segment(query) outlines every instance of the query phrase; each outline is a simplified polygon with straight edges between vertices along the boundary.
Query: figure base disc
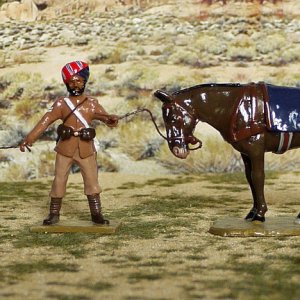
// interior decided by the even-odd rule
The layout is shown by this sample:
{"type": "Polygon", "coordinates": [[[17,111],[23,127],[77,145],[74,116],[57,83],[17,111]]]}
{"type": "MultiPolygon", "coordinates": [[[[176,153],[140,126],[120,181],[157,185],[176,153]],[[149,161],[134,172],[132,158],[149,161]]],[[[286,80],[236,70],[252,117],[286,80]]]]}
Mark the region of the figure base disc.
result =
{"type": "Polygon", "coordinates": [[[289,236],[300,236],[300,224],[296,224],[296,218],[289,216],[278,216],[276,217],[267,217],[265,222],[255,222],[247,221],[241,218],[235,217],[228,217],[216,220],[210,228],[209,233],[216,235],[227,237],[266,237],[289,236]]]}
{"type": "Polygon", "coordinates": [[[111,234],[115,233],[120,226],[122,222],[110,221],[110,224],[95,224],[90,221],[72,221],[62,220],[58,223],[51,225],[37,225],[30,228],[30,232],[41,233],[90,233],[107,234],[111,234]]]}

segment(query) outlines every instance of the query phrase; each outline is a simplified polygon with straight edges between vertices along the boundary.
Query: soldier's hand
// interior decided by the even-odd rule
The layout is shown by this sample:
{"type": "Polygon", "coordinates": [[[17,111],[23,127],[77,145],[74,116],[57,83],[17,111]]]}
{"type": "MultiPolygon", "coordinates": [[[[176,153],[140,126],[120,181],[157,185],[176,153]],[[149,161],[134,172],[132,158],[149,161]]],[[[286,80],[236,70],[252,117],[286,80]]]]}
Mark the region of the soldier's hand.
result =
{"type": "Polygon", "coordinates": [[[22,141],[19,146],[21,152],[25,152],[26,148],[30,153],[31,151],[30,147],[33,145],[30,143],[29,143],[26,139],[22,141]]]}
{"type": "Polygon", "coordinates": [[[107,118],[106,122],[105,122],[107,126],[112,127],[116,127],[118,123],[119,117],[116,115],[108,115],[107,118]]]}

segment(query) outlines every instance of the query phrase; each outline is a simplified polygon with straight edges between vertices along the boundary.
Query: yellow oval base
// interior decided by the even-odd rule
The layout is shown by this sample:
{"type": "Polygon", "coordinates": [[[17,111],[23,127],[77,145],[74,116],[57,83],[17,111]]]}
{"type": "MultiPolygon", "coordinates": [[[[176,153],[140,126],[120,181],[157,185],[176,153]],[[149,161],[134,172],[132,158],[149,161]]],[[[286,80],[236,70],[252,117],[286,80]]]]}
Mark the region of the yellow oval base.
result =
{"type": "Polygon", "coordinates": [[[111,220],[109,225],[103,224],[105,225],[99,224],[95,224],[90,221],[70,221],[64,220],[66,221],[59,221],[59,223],[52,225],[37,225],[30,228],[31,232],[54,233],[90,233],[107,234],[111,234],[115,233],[122,223],[111,220]]]}
{"type": "Polygon", "coordinates": [[[300,224],[296,224],[296,218],[291,216],[278,216],[276,217],[267,217],[265,222],[250,222],[238,217],[228,217],[216,220],[210,228],[209,233],[216,235],[227,237],[268,237],[291,236],[300,236],[300,224]]]}

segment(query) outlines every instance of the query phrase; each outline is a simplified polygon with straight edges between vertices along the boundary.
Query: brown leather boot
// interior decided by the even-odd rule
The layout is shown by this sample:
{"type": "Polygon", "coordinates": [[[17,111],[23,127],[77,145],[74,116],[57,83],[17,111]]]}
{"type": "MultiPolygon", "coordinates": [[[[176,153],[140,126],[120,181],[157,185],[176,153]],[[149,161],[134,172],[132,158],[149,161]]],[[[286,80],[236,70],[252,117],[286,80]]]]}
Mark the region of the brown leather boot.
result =
{"type": "Polygon", "coordinates": [[[109,220],[105,219],[104,218],[102,214],[101,209],[100,195],[98,194],[95,194],[91,195],[87,195],[88,200],[90,209],[92,222],[99,224],[109,224],[109,220]]]}
{"type": "Polygon", "coordinates": [[[50,205],[50,212],[47,218],[43,221],[43,225],[51,225],[59,222],[60,211],[62,202],[62,198],[51,198],[50,205]]]}

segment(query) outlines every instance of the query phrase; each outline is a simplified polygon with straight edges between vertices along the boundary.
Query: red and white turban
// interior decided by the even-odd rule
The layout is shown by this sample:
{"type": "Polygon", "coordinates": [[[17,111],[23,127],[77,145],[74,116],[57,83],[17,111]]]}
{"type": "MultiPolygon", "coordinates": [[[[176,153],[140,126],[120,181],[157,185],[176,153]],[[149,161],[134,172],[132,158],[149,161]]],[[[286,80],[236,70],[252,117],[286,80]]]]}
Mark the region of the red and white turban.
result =
{"type": "Polygon", "coordinates": [[[88,64],[82,61],[74,61],[69,63],[68,63],[63,67],[61,72],[64,83],[67,83],[72,76],[76,74],[83,77],[87,82],[89,75],[89,68],[88,64]],[[84,71],[84,72],[81,71],[85,70],[84,71]]]}

